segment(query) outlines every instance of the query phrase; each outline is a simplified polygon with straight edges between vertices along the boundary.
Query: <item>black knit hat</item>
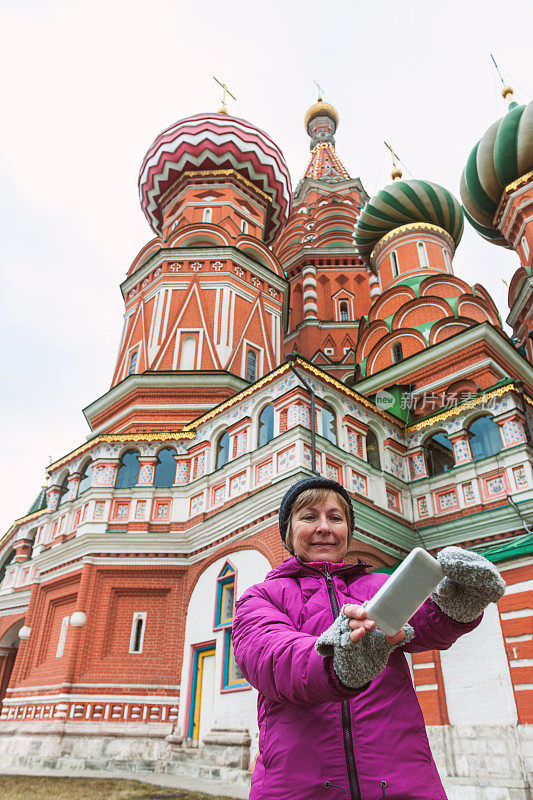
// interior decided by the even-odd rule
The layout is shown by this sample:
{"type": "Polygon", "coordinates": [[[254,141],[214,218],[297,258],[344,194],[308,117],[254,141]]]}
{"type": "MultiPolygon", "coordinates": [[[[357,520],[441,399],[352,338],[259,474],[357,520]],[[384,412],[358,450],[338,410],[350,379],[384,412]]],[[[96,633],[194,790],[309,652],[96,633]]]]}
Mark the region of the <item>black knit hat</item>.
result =
{"type": "Polygon", "coordinates": [[[279,512],[279,527],[282,540],[285,543],[287,529],[293,506],[298,496],[309,489],[323,489],[337,493],[347,502],[350,516],[349,527],[349,532],[353,533],[355,524],[353,508],[350,496],[344,487],[336,481],[317,476],[316,477],[306,478],[291,486],[282,499],[279,512]]]}

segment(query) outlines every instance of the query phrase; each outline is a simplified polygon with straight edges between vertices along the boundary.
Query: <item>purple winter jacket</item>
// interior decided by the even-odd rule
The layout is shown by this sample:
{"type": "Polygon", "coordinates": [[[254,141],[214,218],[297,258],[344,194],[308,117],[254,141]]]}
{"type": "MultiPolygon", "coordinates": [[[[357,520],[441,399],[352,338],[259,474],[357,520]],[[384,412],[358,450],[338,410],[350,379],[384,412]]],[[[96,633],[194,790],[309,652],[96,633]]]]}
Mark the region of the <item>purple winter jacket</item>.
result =
{"type": "MultiPolygon", "coordinates": [[[[259,754],[253,775],[250,800],[390,800],[447,800],[430,750],[422,714],[402,649],[411,652],[449,648],[459,636],[475,628],[482,618],[466,625],[450,619],[429,598],[410,621],[416,634],[408,645],[394,649],[384,670],[363,691],[344,688],[333,671],[332,658],[322,658],[315,649],[316,639],[335,619],[325,573],[291,557],[268,574],[264,582],[248,589],[237,602],[232,634],[235,659],[246,679],[258,690],[259,754]]],[[[370,566],[361,562],[331,569],[331,579],[339,609],[346,602],[362,603],[372,597],[389,576],[382,573],[366,573],[370,566]]]]}

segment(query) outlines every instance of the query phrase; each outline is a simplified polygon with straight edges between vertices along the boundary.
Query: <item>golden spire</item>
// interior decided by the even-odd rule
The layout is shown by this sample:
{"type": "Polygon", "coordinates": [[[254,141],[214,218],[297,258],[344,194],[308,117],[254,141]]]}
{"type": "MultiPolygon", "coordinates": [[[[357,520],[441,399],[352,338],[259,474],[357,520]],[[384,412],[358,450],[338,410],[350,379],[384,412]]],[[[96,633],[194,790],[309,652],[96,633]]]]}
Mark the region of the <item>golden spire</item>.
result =
{"type": "Polygon", "coordinates": [[[503,86],[501,93],[508,106],[509,109],[514,108],[517,104],[514,98],[514,92],[513,88],[509,85],[505,83],[503,76],[494,57],[491,52],[491,58],[503,86]]]}
{"type": "Polygon", "coordinates": [[[512,87],[506,84],[502,89],[501,93],[508,106],[511,106],[511,103],[515,103],[514,96],[514,91],[512,87]]]}
{"type": "Polygon", "coordinates": [[[400,159],[391,146],[385,141],[383,142],[389,150],[391,154],[393,165],[393,169],[391,173],[391,178],[392,176],[393,181],[400,180],[402,177],[402,171],[399,167],[397,163],[400,159]]]}
{"type": "Polygon", "coordinates": [[[223,83],[214,76],[213,75],[214,80],[223,88],[223,93],[222,104],[217,113],[228,114],[226,106],[226,92],[236,101],[237,99],[229,90],[226,84],[223,83]]]}

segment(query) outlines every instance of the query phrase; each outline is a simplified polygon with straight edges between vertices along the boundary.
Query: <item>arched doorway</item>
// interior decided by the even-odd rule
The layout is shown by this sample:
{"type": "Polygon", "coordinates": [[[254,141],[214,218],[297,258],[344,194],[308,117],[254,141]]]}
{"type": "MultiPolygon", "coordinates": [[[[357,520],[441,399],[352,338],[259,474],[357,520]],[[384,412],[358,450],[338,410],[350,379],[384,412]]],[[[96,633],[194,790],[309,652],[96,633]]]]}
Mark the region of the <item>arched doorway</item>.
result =
{"type": "Polygon", "coordinates": [[[0,710],[1,712],[3,702],[10,680],[18,650],[19,640],[19,632],[24,624],[24,620],[19,620],[10,627],[5,633],[0,640],[0,710]]]}

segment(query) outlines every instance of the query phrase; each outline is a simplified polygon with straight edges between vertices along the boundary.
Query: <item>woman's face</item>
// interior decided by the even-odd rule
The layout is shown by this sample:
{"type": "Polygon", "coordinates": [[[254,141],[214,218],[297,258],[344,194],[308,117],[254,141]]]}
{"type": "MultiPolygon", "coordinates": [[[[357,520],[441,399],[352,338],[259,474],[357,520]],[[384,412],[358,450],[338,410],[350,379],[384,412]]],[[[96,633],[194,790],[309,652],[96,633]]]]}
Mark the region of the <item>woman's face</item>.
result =
{"type": "Polygon", "coordinates": [[[348,547],[348,526],[344,511],[335,492],[330,492],[325,501],[303,507],[291,515],[290,527],[292,544],[295,555],[300,557],[304,561],[321,561],[340,562],[344,557],[348,547]]]}

